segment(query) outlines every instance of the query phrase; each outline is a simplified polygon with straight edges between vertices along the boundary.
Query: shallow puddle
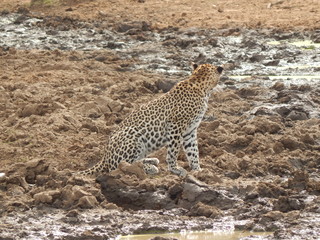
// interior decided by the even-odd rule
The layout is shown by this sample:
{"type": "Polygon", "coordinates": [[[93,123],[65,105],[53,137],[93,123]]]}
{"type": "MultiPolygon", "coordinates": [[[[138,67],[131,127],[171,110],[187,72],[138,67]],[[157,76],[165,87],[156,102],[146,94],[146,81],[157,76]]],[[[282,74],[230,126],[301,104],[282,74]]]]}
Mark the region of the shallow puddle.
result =
{"type": "Polygon", "coordinates": [[[316,75],[312,76],[308,75],[290,76],[291,75],[273,76],[254,76],[254,77],[247,75],[244,75],[240,76],[227,76],[231,79],[233,79],[240,82],[241,80],[241,85],[246,83],[250,85],[250,83],[255,84],[259,83],[260,86],[264,86],[267,87],[271,86],[277,82],[280,81],[287,85],[290,84],[300,85],[307,84],[319,84],[320,82],[320,75],[316,75]]]}
{"type": "Polygon", "coordinates": [[[253,239],[262,239],[267,236],[273,233],[269,232],[254,232],[244,231],[246,232],[240,231],[194,231],[192,232],[169,233],[163,234],[153,234],[137,235],[123,236],[117,239],[118,240],[148,240],[154,237],[158,236],[170,238],[176,238],[180,240],[233,240],[240,239],[247,236],[246,240],[253,239]]]}
{"type": "Polygon", "coordinates": [[[295,41],[272,41],[268,42],[268,44],[273,45],[288,44],[293,45],[297,47],[310,48],[318,48],[320,47],[320,43],[316,43],[310,40],[299,40],[295,41]]]}

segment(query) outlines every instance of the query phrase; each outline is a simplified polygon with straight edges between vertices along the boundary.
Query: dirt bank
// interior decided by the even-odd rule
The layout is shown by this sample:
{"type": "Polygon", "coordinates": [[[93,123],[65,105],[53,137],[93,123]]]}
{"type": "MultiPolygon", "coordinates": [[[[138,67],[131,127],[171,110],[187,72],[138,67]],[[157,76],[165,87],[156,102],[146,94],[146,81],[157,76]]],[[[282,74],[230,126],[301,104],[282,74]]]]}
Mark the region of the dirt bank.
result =
{"type": "MultiPolygon", "coordinates": [[[[41,0],[34,0],[31,10],[36,13],[40,12],[42,16],[51,15],[77,19],[84,21],[99,19],[103,19],[111,23],[122,21],[128,22],[139,21],[146,21],[159,28],[171,26],[185,28],[191,27],[212,28],[274,28],[288,30],[315,30],[320,28],[320,2],[313,0],[262,0],[253,2],[250,0],[238,0],[192,1],[188,0],[178,1],[134,0],[107,1],[101,0],[92,1],[90,0],[78,0],[74,1],[66,0],[48,0],[46,5],[38,4],[41,0]]],[[[3,0],[0,9],[16,10],[20,7],[24,7],[29,6],[31,0],[3,0]]]]}
{"type": "MultiPolygon", "coordinates": [[[[122,2],[112,7],[101,1],[79,1],[46,8],[35,6],[29,9],[5,1],[1,4],[2,13],[0,19],[0,133],[0,239],[76,239],[106,239],[122,234],[171,231],[185,229],[207,229],[228,224],[239,230],[276,231],[269,239],[287,239],[293,237],[304,239],[316,239],[320,231],[320,211],[319,207],[320,181],[319,175],[320,157],[320,86],[319,81],[320,51],[317,45],[319,33],[315,31],[282,32],[285,29],[313,29],[320,23],[315,19],[318,3],[305,1],[277,1],[267,7],[268,1],[245,5],[245,1],[228,1],[210,18],[211,11],[205,2],[183,5],[187,12],[179,11],[189,21],[183,22],[178,15],[167,11],[161,16],[156,10],[169,4],[165,2],[142,1],[122,2]],[[160,174],[153,177],[144,175],[139,164],[122,164],[118,170],[94,179],[72,176],[72,172],[85,169],[100,160],[105,143],[113,130],[134,108],[166,92],[178,81],[190,75],[190,61],[223,64],[226,70],[217,90],[210,99],[209,107],[198,133],[202,171],[182,179],[166,171],[165,148],[153,154],[160,159],[160,174]],[[266,11],[282,15],[285,21],[266,17],[256,26],[252,18],[262,19],[266,11]],[[238,11],[232,11],[232,17],[226,17],[237,4],[246,18],[237,17],[238,11]],[[207,6],[202,19],[196,17],[201,5],[207,6]],[[291,44],[297,41],[313,40],[311,45],[291,44]],[[262,9],[261,14],[251,15],[252,10],[262,9]],[[300,22],[299,15],[309,17],[300,22]],[[142,6],[145,11],[137,15],[142,6]],[[298,18],[289,19],[292,13],[298,18]],[[216,15],[220,22],[216,23],[216,15]]],[[[184,155],[180,154],[179,164],[189,170],[184,155]]]]}

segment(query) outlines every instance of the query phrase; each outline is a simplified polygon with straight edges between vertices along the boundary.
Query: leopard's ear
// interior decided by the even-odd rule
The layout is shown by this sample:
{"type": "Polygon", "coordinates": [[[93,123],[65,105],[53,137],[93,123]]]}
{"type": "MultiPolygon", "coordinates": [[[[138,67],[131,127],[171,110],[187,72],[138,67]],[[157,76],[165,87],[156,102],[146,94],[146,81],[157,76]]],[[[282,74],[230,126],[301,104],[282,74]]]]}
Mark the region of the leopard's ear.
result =
{"type": "Polygon", "coordinates": [[[217,67],[217,71],[221,74],[223,70],[223,67],[219,66],[217,67]]]}
{"type": "Polygon", "coordinates": [[[197,69],[198,68],[198,64],[197,64],[193,62],[192,61],[191,65],[193,69],[193,71],[197,69]]]}

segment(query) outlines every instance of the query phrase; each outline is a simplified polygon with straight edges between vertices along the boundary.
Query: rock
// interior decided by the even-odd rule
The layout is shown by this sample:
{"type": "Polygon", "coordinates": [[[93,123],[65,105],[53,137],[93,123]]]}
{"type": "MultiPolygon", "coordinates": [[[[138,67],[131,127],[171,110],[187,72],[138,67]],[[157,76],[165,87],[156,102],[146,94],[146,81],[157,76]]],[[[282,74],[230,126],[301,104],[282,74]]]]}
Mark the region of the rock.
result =
{"type": "Polygon", "coordinates": [[[177,82],[177,81],[169,79],[160,79],[162,80],[157,80],[155,84],[158,90],[163,92],[164,93],[165,93],[171,90],[171,89],[177,82]]]}
{"type": "Polygon", "coordinates": [[[301,141],[307,144],[314,145],[315,143],[315,142],[314,138],[309,135],[311,134],[306,134],[308,133],[301,135],[300,137],[301,141]]]}
{"type": "Polygon", "coordinates": [[[293,197],[284,196],[280,196],[278,200],[274,203],[274,208],[272,209],[283,212],[287,212],[295,210],[299,210],[304,209],[305,205],[303,201],[293,197]]]}
{"type": "Polygon", "coordinates": [[[182,198],[185,199],[190,202],[194,202],[199,195],[203,192],[203,189],[195,184],[189,183],[184,183],[183,185],[183,189],[182,198]]]}
{"type": "Polygon", "coordinates": [[[242,88],[238,91],[238,95],[244,98],[255,96],[259,94],[260,90],[260,88],[255,87],[252,87],[248,88],[242,88]]]}
{"type": "Polygon", "coordinates": [[[209,218],[215,218],[221,215],[221,211],[217,208],[216,207],[207,205],[200,202],[199,202],[191,208],[189,212],[189,215],[192,216],[204,216],[209,218]]]}
{"type": "Polygon", "coordinates": [[[49,204],[53,203],[54,200],[59,197],[61,193],[60,190],[48,190],[50,191],[46,191],[35,194],[33,197],[34,198],[36,203],[45,203],[49,204]]]}
{"type": "Polygon", "coordinates": [[[283,151],[284,149],[284,147],[282,143],[280,142],[275,142],[273,146],[273,151],[277,154],[283,151]]]}
{"type": "Polygon", "coordinates": [[[276,82],[271,88],[277,90],[277,91],[281,91],[285,89],[285,87],[284,83],[280,82],[276,82]]]}
{"type": "Polygon", "coordinates": [[[134,31],[129,33],[133,34],[131,33],[137,33],[141,31],[147,31],[151,30],[151,25],[144,21],[141,22],[135,22],[128,24],[130,23],[121,23],[116,26],[115,30],[118,32],[123,33],[127,32],[131,30],[135,30],[134,31]]]}
{"type": "Polygon", "coordinates": [[[108,97],[100,96],[99,97],[95,99],[95,106],[97,106],[103,114],[113,112],[111,113],[120,112],[123,110],[124,106],[124,104],[118,100],[114,100],[108,97]]]}
{"type": "Polygon", "coordinates": [[[107,202],[105,199],[100,205],[102,207],[106,209],[115,210],[121,210],[121,208],[116,205],[117,204],[107,202]]]}
{"type": "Polygon", "coordinates": [[[264,61],[263,64],[263,65],[268,66],[278,66],[280,62],[280,60],[279,59],[275,59],[275,60],[264,61]]]}
{"type": "Polygon", "coordinates": [[[306,113],[294,110],[290,112],[287,116],[287,118],[293,120],[293,121],[302,120],[307,120],[308,118],[307,114],[306,113]]]}
{"type": "Polygon", "coordinates": [[[88,209],[89,208],[93,208],[99,205],[98,201],[97,200],[94,196],[84,196],[79,199],[77,207],[78,206],[82,208],[88,209]]]}
{"type": "Polygon", "coordinates": [[[256,54],[252,56],[248,59],[252,62],[260,62],[266,58],[266,56],[260,54],[256,54]]]}
{"type": "Polygon", "coordinates": [[[93,119],[101,117],[103,114],[103,113],[100,108],[99,108],[95,102],[91,101],[90,102],[86,102],[83,104],[82,105],[79,110],[83,116],[86,116],[93,119]]]}
{"type": "Polygon", "coordinates": [[[7,184],[6,187],[7,194],[10,196],[20,196],[26,193],[26,190],[22,187],[18,185],[12,184],[7,184]]]}
{"type": "Polygon", "coordinates": [[[218,39],[216,38],[211,38],[207,40],[206,43],[207,44],[211,46],[212,47],[218,47],[218,39]]]}
{"type": "Polygon", "coordinates": [[[259,107],[255,108],[253,111],[252,109],[252,113],[256,116],[271,116],[275,115],[274,111],[271,110],[271,109],[264,107],[259,107]]]}
{"type": "Polygon", "coordinates": [[[18,24],[17,25],[21,24],[28,19],[28,16],[24,15],[21,15],[19,16],[15,19],[14,24],[18,24]]]}
{"type": "Polygon", "coordinates": [[[83,197],[84,196],[90,196],[91,194],[84,190],[83,189],[81,186],[76,186],[72,187],[72,196],[70,196],[72,199],[76,201],[77,200],[83,197]]]}
{"type": "Polygon", "coordinates": [[[0,182],[3,182],[5,179],[6,178],[6,174],[2,172],[0,172],[0,182]]]}
{"type": "MultiPolygon", "coordinates": [[[[61,205],[64,207],[69,207],[81,204],[81,207],[86,208],[91,208],[91,206],[95,206],[98,205],[97,201],[103,201],[104,197],[101,193],[100,189],[95,188],[97,187],[89,186],[83,186],[73,185],[74,184],[81,184],[81,181],[74,182],[76,180],[72,180],[72,186],[71,184],[66,185],[62,190],[61,193],[61,201],[62,201],[61,205]],[[80,204],[80,199],[82,199],[81,202],[80,204]]],[[[91,181],[91,185],[93,184],[91,181]]]]}
{"type": "Polygon", "coordinates": [[[275,184],[270,183],[266,183],[260,182],[257,187],[257,191],[260,197],[277,198],[282,195],[286,194],[286,191],[281,187],[275,184]]]}
{"type": "Polygon", "coordinates": [[[86,119],[82,125],[81,128],[85,128],[91,131],[92,132],[97,132],[97,133],[99,132],[99,128],[98,127],[94,121],[90,119],[86,119]]]}
{"type": "Polygon", "coordinates": [[[289,108],[282,106],[283,107],[276,108],[275,111],[283,117],[285,117],[289,114],[291,110],[289,108]]]}
{"type": "Polygon", "coordinates": [[[297,141],[297,139],[291,136],[286,136],[282,138],[280,139],[282,140],[280,140],[284,147],[290,150],[294,150],[301,147],[301,143],[297,141]]]}
{"type": "Polygon", "coordinates": [[[144,171],[143,168],[143,164],[140,162],[135,162],[132,164],[131,164],[127,162],[121,161],[118,168],[125,174],[129,174],[130,175],[134,174],[135,175],[141,180],[142,180],[146,179],[147,175],[144,171]]]}
{"type": "Polygon", "coordinates": [[[243,148],[248,146],[254,138],[253,137],[253,136],[248,135],[246,136],[240,136],[233,140],[232,141],[230,144],[232,147],[237,148],[243,148]]]}
{"type": "Polygon", "coordinates": [[[280,125],[276,122],[271,121],[263,118],[256,118],[254,122],[252,122],[256,127],[256,132],[266,133],[267,132],[271,134],[275,134],[279,132],[281,129],[281,125],[280,125]]]}
{"type": "Polygon", "coordinates": [[[28,183],[34,184],[36,180],[36,176],[40,174],[42,174],[48,170],[49,166],[49,162],[46,161],[42,159],[35,159],[30,161],[25,164],[26,168],[26,176],[25,178],[28,183]]]}
{"type": "Polygon", "coordinates": [[[56,109],[67,109],[66,106],[59,102],[53,102],[52,105],[53,108],[56,109]]]}
{"type": "Polygon", "coordinates": [[[304,92],[312,90],[312,86],[311,86],[307,84],[304,84],[300,86],[299,85],[298,90],[304,92]]]}
{"type": "Polygon", "coordinates": [[[206,131],[211,132],[212,132],[217,129],[220,125],[220,121],[218,120],[214,120],[216,121],[204,122],[201,123],[203,127],[204,127],[206,131]]]}
{"type": "Polygon", "coordinates": [[[240,177],[242,175],[238,172],[233,171],[229,171],[225,173],[225,176],[231,178],[232,179],[236,179],[240,177]]]}
{"type": "Polygon", "coordinates": [[[179,47],[183,49],[186,49],[188,47],[195,46],[197,45],[197,41],[192,39],[180,39],[176,41],[174,45],[177,47],[179,47]]]}
{"type": "Polygon", "coordinates": [[[167,237],[156,236],[156,237],[151,238],[148,240],[179,240],[177,238],[167,237]]]}
{"type": "Polygon", "coordinates": [[[254,134],[256,131],[256,126],[252,124],[247,124],[245,125],[240,129],[248,135],[254,135],[254,134]]]}
{"type": "Polygon", "coordinates": [[[185,182],[195,184],[198,186],[202,187],[206,187],[209,185],[207,184],[206,183],[201,181],[193,176],[189,174],[188,174],[185,179],[185,182]]]}
{"type": "Polygon", "coordinates": [[[42,116],[46,114],[46,113],[50,111],[49,105],[45,104],[29,104],[25,106],[18,112],[18,116],[21,117],[27,117],[33,115],[38,115],[42,116]]]}
{"type": "Polygon", "coordinates": [[[176,184],[172,186],[171,186],[168,191],[169,194],[171,199],[175,199],[182,193],[183,189],[182,185],[180,184],[176,184]]]}
{"type": "Polygon", "coordinates": [[[282,212],[278,211],[271,211],[263,215],[262,216],[261,221],[260,219],[259,223],[264,224],[271,221],[277,221],[283,218],[284,216],[284,214],[282,212]]]}
{"type": "Polygon", "coordinates": [[[79,211],[75,209],[71,210],[65,215],[68,217],[75,217],[79,216],[79,211]]]}
{"type": "Polygon", "coordinates": [[[42,159],[34,159],[30,161],[29,161],[26,163],[25,164],[26,168],[29,169],[33,169],[37,171],[37,173],[39,173],[43,172],[47,169],[49,164],[44,160],[42,159]]]}
{"type": "Polygon", "coordinates": [[[288,187],[292,189],[301,190],[299,191],[306,189],[308,185],[309,181],[309,176],[307,172],[305,171],[298,171],[294,172],[294,177],[288,179],[288,187]]]}

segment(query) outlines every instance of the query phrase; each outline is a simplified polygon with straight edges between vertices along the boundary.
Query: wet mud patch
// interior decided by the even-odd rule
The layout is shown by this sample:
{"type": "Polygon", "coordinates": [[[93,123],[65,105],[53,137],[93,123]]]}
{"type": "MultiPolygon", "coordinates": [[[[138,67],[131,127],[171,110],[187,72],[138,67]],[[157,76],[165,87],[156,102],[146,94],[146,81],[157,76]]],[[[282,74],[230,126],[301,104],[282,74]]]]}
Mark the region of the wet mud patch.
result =
{"type": "MultiPolygon", "coordinates": [[[[30,13],[16,14],[5,14],[0,17],[0,41],[2,48],[6,49],[10,47],[21,49],[50,49],[91,51],[107,49],[111,51],[122,60],[127,60],[127,63],[120,65],[122,71],[132,71],[138,69],[172,75],[187,75],[190,70],[189,66],[191,61],[202,63],[207,62],[214,64],[225,64],[228,69],[228,76],[240,77],[245,76],[263,76],[263,80],[258,78],[259,84],[270,86],[278,76],[288,76],[288,81],[291,77],[300,76],[296,83],[300,84],[318,82],[319,58],[320,49],[312,40],[316,39],[314,32],[301,32],[283,33],[277,30],[223,29],[225,30],[192,28],[182,29],[171,27],[160,29],[145,21],[127,22],[116,22],[98,21],[82,22],[68,17],[37,17],[30,13]],[[310,45],[291,44],[291,42],[306,42],[310,40],[310,45]],[[279,38],[282,42],[276,42],[279,38]]],[[[102,62],[106,60],[106,56],[96,58],[102,62]]]]}
{"type": "MultiPolygon", "coordinates": [[[[293,237],[316,239],[320,231],[319,220],[320,113],[319,106],[320,101],[318,76],[319,66],[319,47],[307,48],[289,44],[294,39],[311,39],[311,32],[286,33],[270,30],[227,29],[223,30],[194,28],[180,29],[173,27],[159,29],[146,22],[127,22],[107,23],[101,20],[82,22],[66,18],[37,18],[31,14],[2,14],[0,22],[1,48],[0,52],[1,78],[0,94],[1,142],[0,191],[1,235],[11,239],[18,235],[22,239],[30,238],[99,239],[149,231],[169,231],[187,229],[204,229],[228,222],[238,230],[275,231],[272,237],[282,239],[293,237]],[[210,99],[208,111],[198,133],[202,171],[181,179],[168,173],[163,149],[154,154],[160,161],[160,175],[153,177],[144,175],[139,165],[123,165],[112,173],[93,178],[74,177],[71,173],[87,168],[101,159],[106,139],[132,109],[170,90],[173,85],[190,74],[190,61],[224,64],[226,71],[217,90],[210,99]],[[275,40],[282,40],[280,45],[269,44],[275,40]],[[39,226],[32,226],[29,219],[33,219],[39,226]]],[[[182,153],[179,157],[179,165],[190,170],[182,153]]]]}

